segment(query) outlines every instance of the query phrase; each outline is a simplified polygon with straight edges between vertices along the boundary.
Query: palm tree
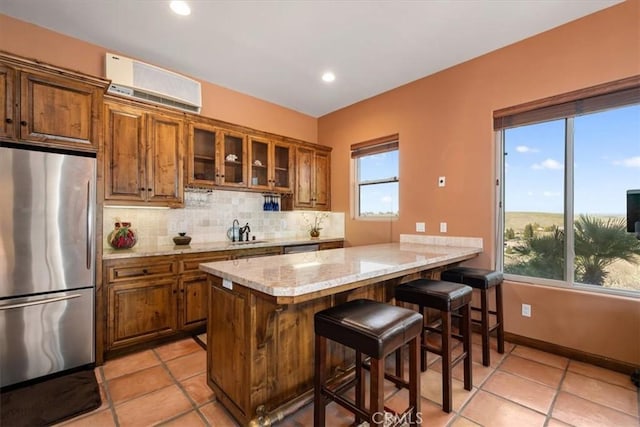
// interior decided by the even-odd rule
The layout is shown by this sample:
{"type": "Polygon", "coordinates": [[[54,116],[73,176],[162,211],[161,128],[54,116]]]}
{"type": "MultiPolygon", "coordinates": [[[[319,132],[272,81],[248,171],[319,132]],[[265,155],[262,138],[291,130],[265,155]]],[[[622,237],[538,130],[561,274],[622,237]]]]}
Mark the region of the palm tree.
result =
{"type": "MultiPolygon", "coordinates": [[[[606,219],[585,215],[580,215],[574,224],[575,256],[575,282],[597,285],[602,285],[608,273],[606,268],[618,260],[624,260],[635,264],[639,262],[640,250],[640,241],[635,238],[633,234],[626,233],[625,218],[611,219],[606,219]]],[[[519,262],[505,267],[505,272],[530,276],[554,279],[563,279],[565,266],[564,251],[565,241],[563,232],[556,227],[552,235],[535,236],[525,241],[525,245],[513,248],[521,257],[519,262]]]]}
{"type": "Polygon", "coordinates": [[[524,246],[515,246],[513,250],[521,256],[522,261],[505,267],[505,272],[515,274],[545,278],[560,280],[564,279],[564,232],[556,227],[555,227],[552,235],[533,236],[526,240],[524,246]]]}
{"type": "Polygon", "coordinates": [[[576,280],[587,284],[602,285],[608,273],[605,269],[618,259],[634,263],[638,262],[636,256],[640,255],[640,240],[637,240],[633,234],[627,233],[624,218],[612,218],[606,219],[581,214],[574,225],[575,231],[575,272],[576,280]]]}

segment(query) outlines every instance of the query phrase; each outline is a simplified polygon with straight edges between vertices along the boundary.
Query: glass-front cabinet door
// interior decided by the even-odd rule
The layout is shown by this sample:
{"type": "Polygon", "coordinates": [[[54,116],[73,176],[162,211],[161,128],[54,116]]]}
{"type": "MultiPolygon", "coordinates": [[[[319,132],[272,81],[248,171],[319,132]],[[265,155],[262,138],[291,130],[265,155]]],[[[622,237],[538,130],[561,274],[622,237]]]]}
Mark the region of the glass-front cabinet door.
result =
{"type": "Polygon", "coordinates": [[[219,130],[219,142],[218,147],[222,165],[221,176],[218,184],[228,186],[247,187],[247,182],[246,178],[247,174],[246,162],[247,164],[246,139],[245,135],[226,130],[219,130]]]}
{"type": "Polygon", "coordinates": [[[250,155],[250,178],[249,185],[253,188],[262,188],[266,190],[271,189],[271,177],[269,171],[271,163],[270,160],[270,141],[254,137],[249,137],[250,155]]]}
{"type": "Polygon", "coordinates": [[[275,190],[283,192],[292,192],[293,164],[292,150],[290,145],[283,143],[273,142],[273,163],[272,188],[275,190]]]}
{"type": "Polygon", "coordinates": [[[212,186],[218,183],[218,175],[216,157],[216,129],[202,124],[196,124],[192,123],[189,127],[189,146],[187,160],[187,185],[212,186]]]}

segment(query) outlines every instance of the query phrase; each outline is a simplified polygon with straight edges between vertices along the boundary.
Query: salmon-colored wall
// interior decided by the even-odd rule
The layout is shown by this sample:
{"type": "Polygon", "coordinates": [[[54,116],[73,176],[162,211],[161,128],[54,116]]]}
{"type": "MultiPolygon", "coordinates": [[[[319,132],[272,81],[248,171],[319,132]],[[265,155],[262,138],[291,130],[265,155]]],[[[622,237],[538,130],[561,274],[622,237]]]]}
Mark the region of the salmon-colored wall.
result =
{"type": "MultiPolygon", "coordinates": [[[[318,120],[318,142],[332,147],[332,209],[346,212],[346,239],[349,246],[399,239],[400,233],[415,233],[415,222],[426,222],[427,234],[439,234],[439,222],[448,222],[448,235],[483,237],[485,252],[471,264],[492,267],[495,261],[495,139],[492,127],[492,114],[494,110],[634,75],[640,74],[640,0],[631,0],[597,13],[324,116],[318,120]],[[400,217],[390,234],[388,223],[350,220],[350,144],[394,133],[400,134],[400,217]],[[438,176],[446,176],[446,188],[437,187],[438,176]]],[[[509,316],[505,323],[507,331],[640,365],[638,317],[640,300],[548,288],[507,284],[505,292],[509,316]],[[534,321],[520,317],[520,298],[538,312],[534,321]],[[620,318],[637,321],[633,326],[620,318]]]]}
{"type": "MultiPolygon", "coordinates": [[[[70,37],[0,14],[0,50],[89,74],[95,76],[104,77],[104,55],[108,51],[131,57],[127,52],[118,52],[70,37]]],[[[201,80],[202,88],[202,97],[203,105],[201,113],[204,116],[311,142],[317,142],[317,119],[313,117],[201,80]]],[[[180,74],[180,70],[172,70],[180,74]]]]}

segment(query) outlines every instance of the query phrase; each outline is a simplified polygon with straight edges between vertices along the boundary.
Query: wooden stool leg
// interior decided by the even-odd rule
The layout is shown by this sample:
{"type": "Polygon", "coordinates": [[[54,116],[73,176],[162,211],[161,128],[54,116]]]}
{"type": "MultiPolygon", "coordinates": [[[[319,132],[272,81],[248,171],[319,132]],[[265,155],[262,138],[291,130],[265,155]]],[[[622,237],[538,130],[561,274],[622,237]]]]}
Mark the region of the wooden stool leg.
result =
{"type": "Polygon", "coordinates": [[[489,338],[490,334],[489,329],[489,309],[488,298],[486,289],[481,289],[481,325],[482,347],[483,354],[482,359],[484,366],[490,366],[490,342],[489,338]]]}
{"type": "Polygon", "coordinates": [[[498,352],[503,355],[504,351],[504,342],[503,309],[503,305],[501,284],[495,285],[496,301],[496,317],[498,324],[497,330],[497,334],[498,352]]]}
{"type": "Polygon", "coordinates": [[[427,351],[426,347],[427,341],[427,331],[424,327],[428,322],[427,316],[425,312],[425,307],[420,305],[419,309],[419,313],[423,315],[423,325],[423,329],[421,333],[421,359],[420,357],[421,363],[421,371],[424,372],[427,370],[427,351]]]}
{"type": "MultiPolygon", "coordinates": [[[[356,362],[355,373],[356,377],[355,394],[355,399],[356,405],[360,408],[364,408],[365,398],[364,392],[365,388],[365,377],[363,374],[363,370],[362,355],[360,351],[356,351],[356,362]]],[[[359,415],[356,415],[355,418],[356,424],[359,424],[363,421],[359,415]]]]}
{"type": "Polygon", "coordinates": [[[380,426],[384,426],[384,358],[380,359],[371,358],[370,367],[371,365],[370,374],[370,413],[373,417],[370,421],[370,425],[380,426]]]}
{"type": "Polygon", "coordinates": [[[462,326],[463,336],[463,350],[466,354],[464,362],[464,387],[467,391],[472,389],[472,362],[471,329],[471,311],[470,304],[466,304],[463,308],[462,326]]]}
{"type": "Polygon", "coordinates": [[[409,378],[409,405],[414,408],[411,418],[411,425],[420,425],[419,421],[419,417],[421,417],[421,407],[420,384],[420,373],[418,365],[418,359],[421,351],[420,344],[417,337],[410,341],[409,346],[409,371],[410,369],[409,378]]]}
{"type": "Polygon", "coordinates": [[[326,399],[322,393],[322,388],[326,381],[326,349],[327,345],[326,338],[316,334],[315,339],[315,368],[314,391],[314,427],[325,427],[325,413],[326,399]]]}
{"type": "Polygon", "coordinates": [[[452,350],[451,341],[451,311],[441,311],[442,325],[442,346],[441,351],[442,365],[443,409],[446,413],[450,413],[452,408],[452,380],[451,357],[452,350]]]}
{"type": "MultiPolygon", "coordinates": [[[[400,378],[403,378],[404,368],[403,350],[403,346],[401,346],[396,350],[395,355],[395,375],[400,378]]],[[[396,386],[397,388],[401,388],[400,386],[396,386]]]]}

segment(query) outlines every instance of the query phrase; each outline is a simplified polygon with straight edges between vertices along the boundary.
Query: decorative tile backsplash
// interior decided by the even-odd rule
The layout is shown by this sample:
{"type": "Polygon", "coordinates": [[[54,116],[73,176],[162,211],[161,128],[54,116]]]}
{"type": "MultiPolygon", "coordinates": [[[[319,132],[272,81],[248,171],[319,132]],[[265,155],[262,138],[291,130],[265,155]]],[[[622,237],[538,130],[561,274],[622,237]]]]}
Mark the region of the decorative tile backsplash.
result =
{"type": "MultiPolygon", "coordinates": [[[[139,246],[144,246],[145,242],[155,245],[173,245],[172,238],[180,232],[185,232],[192,237],[192,243],[218,242],[227,240],[227,231],[232,225],[234,219],[238,219],[242,227],[249,222],[252,237],[256,235],[256,239],[299,238],[309,236],[307,222],[313,223],[315,215],[329,214],[321,223],[321,236],[344,237],[345,222],[344,213],[305,211],[263,211],[264,198],[260,193],[214,190],[191,190],[185,192],[185,208],[179,209],[132,208],[116,207],[105,207],[103,213],[103,228],[105,237],[118,220],[132,223],[132,227],[137,233],[139,246]]],[[[102,246],[107,247],[106,238],[102,246]]]]}

